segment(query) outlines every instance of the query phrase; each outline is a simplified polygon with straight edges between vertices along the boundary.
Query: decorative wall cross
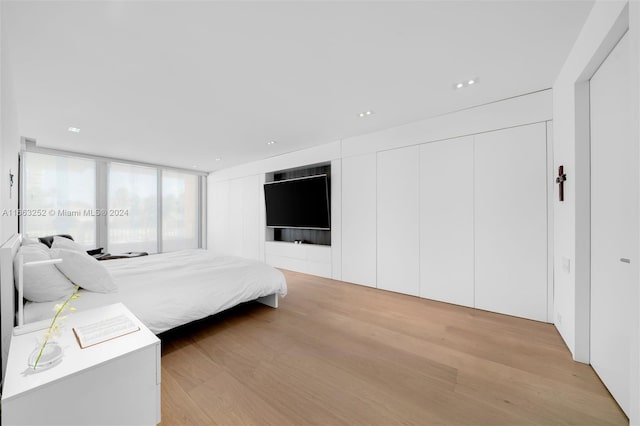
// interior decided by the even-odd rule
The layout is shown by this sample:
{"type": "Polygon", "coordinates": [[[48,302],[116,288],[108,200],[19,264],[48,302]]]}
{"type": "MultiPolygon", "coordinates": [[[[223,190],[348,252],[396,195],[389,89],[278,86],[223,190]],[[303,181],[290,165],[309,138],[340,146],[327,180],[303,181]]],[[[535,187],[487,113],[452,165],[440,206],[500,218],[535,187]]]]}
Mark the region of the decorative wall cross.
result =
{"type": "Polygon", "coordinates": [[[565,174],[563,169],[563,165],[560,165],[558,169],[558,176],[555,181],[559,186],[559,201],[564,201],[564,183],[567,179],[566,174],[565,174]]]}
{"type": "Polygon", "coordinates": [[[11,168],[9,171],[9,183],[10,187],[9,196],[10,200],[12,197],[12,191],[14,184],[14,173],[13,175],[11,168]]]}

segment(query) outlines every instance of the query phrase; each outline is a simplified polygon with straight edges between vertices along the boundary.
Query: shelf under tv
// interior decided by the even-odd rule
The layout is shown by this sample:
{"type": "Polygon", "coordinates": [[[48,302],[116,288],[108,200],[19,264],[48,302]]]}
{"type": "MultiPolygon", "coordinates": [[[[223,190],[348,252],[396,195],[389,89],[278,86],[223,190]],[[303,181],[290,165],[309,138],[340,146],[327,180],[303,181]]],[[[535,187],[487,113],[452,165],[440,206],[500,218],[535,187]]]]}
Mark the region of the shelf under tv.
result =
{"type": "Polygon", "coordinates": [[[267,263],[276,267],[299,272],[331,278],[332,276],[332,249],[330,245],[307,244],[297,244],[292,242],[274,241],[265,241],[265,259],[267,263]]]}

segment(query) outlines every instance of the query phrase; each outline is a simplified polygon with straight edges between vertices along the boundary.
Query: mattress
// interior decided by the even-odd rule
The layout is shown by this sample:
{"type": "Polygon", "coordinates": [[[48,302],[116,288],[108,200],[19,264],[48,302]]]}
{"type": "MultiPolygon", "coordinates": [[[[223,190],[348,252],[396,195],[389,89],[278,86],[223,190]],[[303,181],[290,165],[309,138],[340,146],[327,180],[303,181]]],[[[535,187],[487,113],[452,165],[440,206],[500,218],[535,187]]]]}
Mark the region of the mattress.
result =
{"type": "MultiPolygon", "coordinates": [[[[72,302],[72,306],[80,310],[121,302],[153,332],[157,334],[222,311],[238,304],[272,294],[286,295],[287,287],[284,275],[276,269],[261,262],[237,257],[218,257],[203,249],[192,249],[128,259],[109,260],[101,262],[111,273],[118,287],[116,292],[106,294],[80,290],[81,297],[72,302]]],[[[35,303],[27,302],[24,308],[25,323],[51,318],[56,302],[35,303]]]]}

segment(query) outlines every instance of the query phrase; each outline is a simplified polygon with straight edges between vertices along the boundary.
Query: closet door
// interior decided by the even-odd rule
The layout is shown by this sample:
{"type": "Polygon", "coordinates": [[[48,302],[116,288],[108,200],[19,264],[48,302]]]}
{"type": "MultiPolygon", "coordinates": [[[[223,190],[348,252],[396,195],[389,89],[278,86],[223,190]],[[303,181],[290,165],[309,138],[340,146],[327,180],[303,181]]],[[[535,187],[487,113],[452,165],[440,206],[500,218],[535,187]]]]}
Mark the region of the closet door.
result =
{"type": "Polygon", "coordinates": [[[475,176],[475,307],[482,309],[547,322],[547,204],[546,181],[546,127],[544,122],[476,135],[474,140],[475,176]]]}
{"type": "Polygon", "coordinates": [[[242,247],[241,256],[247,258],[262,261],[264,261],[264,256],[261,249],[265,245],[260,243],[265,240],[261,239],[261,229],[264,229],[261,219],[261,209],[264,203],[261,203],[264,197],[262,193],[262,176],[258,175],[242,177],[242,208],[241,212],[242,224],[242,247]]]}
{"type": "Polygon", "coordinates": [[[473,223],[473,170],[474,166],[473,149],[473,136],[425,144],[420,147],[420,296],[431,299],[473,307],[474,303],[474,246],[473,223]]]}
{"type": "Polygon", "coordinates": [[[419,295],[419,146],[414,146],[377,153],[377,229],[378,233],[377,248],[377,280],[378,288],[413,295],[419,295]]]}
{"type": "Polygon", "coordinates": [[[376,287],[376,233],[376,153],[342,159],[342,280],[372,287],[376,287]]]}
{"type": "Polygon", "coordinates": [[[244,183],[242,178],[229,180],[227,207],[229,212],[227,218],[227,227],[226,232],[227,236],[226,245],[223,249],[223,253],[229,255],[243,257],[243,208],[243,199],[244,183]]]}
{"type": "Polygon", "coordinates": [[[263,178],[260,174],[224,181],[209,183],[208,226],[208,246],[215,254],[226,255],[231,255],[264,261],[264,196],[262,190],[263,178]]]}
{"type": "Polygon", "coordinates": [[[207,221],[208,237],[207,246],[209,250],[216,254],[225,254],[229,239],[228,230],[228,215],[229,217],[228,203],[229,181],[208,182],[208,207],[207,205],[208,217],[207,221]]]}

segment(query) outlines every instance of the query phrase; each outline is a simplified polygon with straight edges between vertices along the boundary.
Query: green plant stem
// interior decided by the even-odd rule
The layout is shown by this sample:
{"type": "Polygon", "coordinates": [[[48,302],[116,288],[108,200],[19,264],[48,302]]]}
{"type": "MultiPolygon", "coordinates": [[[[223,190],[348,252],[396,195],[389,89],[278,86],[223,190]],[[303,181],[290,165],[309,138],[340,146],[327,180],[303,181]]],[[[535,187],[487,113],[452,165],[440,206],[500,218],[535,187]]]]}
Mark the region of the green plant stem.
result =
{"type": "Polygon", "coordinates": [[[35,370],[42,356],[47,343],[51,335],[51,331],[53,328],[60,314],[61,314],[77,292],[79,288],[77,285],[74,290],[67,300],[66,299],[62,306],[57,310],[53,318],[44,341],[41,347],[33,367],[34,371],[35,370]]]}

